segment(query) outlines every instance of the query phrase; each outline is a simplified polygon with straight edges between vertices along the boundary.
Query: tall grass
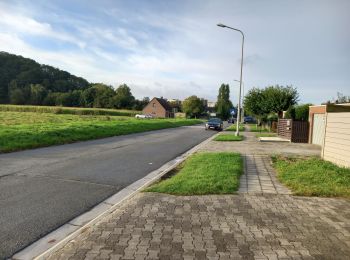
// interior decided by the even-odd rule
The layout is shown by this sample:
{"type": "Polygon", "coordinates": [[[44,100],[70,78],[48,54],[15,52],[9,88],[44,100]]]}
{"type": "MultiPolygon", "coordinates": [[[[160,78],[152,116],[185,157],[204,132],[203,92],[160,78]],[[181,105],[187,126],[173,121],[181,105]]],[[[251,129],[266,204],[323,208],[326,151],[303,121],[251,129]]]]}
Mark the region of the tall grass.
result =
{"type": "Polygon", "coordinates": [[[155,130],[197,124],[202,122],[201,120],[189,119],[137,119],[128,117],[112,116],[82,115],[60,114],[49,113],[19,112],[0,112],[0,152],[9,152],[19,150],[73,142],[100,138],[155,130]]]}
{"type": "Polygon", "coordinates": [[[0,105],[0,111],[19,112],[26,112],[47,113],[62,114],[85,115],[99,115],[122,116],[134,116],[141,111],[129,110],[106,109],[98,108],[83,108],[69,107],[47,106],[42,106],[20,105],[0,105]]]}

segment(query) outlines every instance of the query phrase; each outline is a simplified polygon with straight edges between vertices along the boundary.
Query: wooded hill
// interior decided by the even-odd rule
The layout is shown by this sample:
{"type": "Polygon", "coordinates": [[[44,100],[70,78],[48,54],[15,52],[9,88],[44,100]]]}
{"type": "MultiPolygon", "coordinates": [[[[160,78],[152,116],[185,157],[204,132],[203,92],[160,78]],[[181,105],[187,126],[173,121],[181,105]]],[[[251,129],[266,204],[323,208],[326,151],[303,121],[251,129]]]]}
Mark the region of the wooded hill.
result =
{"type": "Polygon", "coordinates": [[[141,110],[149,101],[148,97],[141,101],[135,99],[127,85],[121,85],[116,90],[111,86],[99,83],[90,83],[84,78],[75,76],[66,71],[61,70],[48,65],[42,65],[31,59],[16,55],[4,52],[0,52],[0,103],[7,104],[54,105],[65,106],[88,107],[115,108],[124,108],[141,110]]]}

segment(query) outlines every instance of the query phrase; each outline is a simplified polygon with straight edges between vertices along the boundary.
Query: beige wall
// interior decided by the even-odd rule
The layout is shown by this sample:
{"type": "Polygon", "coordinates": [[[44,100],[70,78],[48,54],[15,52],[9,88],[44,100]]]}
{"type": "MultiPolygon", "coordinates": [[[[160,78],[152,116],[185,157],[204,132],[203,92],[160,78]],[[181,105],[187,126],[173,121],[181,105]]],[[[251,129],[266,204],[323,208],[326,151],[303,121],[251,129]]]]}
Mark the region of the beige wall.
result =
{"type": "Polygon", "coordinates": [[[324,159],[332,162],[337,164],[341,166],[350,167],[350,112],[342,112],[338,113],[326,113],[326,120],[325,137],[322,155],[324,159]]]}

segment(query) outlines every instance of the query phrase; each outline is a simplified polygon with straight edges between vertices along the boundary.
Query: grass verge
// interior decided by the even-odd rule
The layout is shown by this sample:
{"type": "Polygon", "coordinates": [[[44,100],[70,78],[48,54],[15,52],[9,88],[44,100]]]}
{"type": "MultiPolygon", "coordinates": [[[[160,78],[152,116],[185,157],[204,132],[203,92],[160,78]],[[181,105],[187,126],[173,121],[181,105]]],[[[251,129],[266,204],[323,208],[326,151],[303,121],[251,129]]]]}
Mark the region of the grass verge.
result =
{"type": "Polygon", "coordinates": [[[242,135],[238,136],[236,136],[233,134],[220,134],[214,138],[214,141],[241,141],[243,140],[243,136],[242,135]]]}
{"type": "Polygon", "coordinates": [[[250,132],[270,132],[269,129],[265,128],[261,126],[257,126],[256,124],[251,124],[249,125],[250,127],[250,132]]]}
{"type": "Polygon", "coordinates": [[[175,171],[175,175],[169,178],[154,184],[145,190],[149,192],[157,192],[178,195],[194,195],[217,194],[228,194],[235,193],[239,187],[239,180],[240,176],[243,172],[243,163],[240,154],[236,153],[221,152],[217,153],[208,153],[205,152],[192,155],[179,167],[175,171]]]}
{"type": "Polygon", "coordinates": [[[13,151],[47,146],[100,138],[148,131],[197,124],[202,122],[201,120],[189,119],[156,119],[144,120],[127,117],[113,116],[97,116],[77,115],[63,114],[23,112],[0,112],[0,152],[9,152],[13,151]]]}
{"type": "Polygon", "coordinates": [[[292,190],[296,195],[311,196],[334,197],[345,197],[350,198],[350,169],[340,167],[334,164],[315,157],[309,158],[295,158],[278,156],[272,158],[274,166],[278,175],[278,179],[292,190]]]}
{"type": "Polygon", "coordinates": [[[259,133],[255,135],[255,136],[259,138],[260,137],[277,137],[277,134],[275,133],[259,133]]]}
{"type": "MultiPolygon", "coordinates": [[[[232,125],[225,129],[225,131],[236,131],[237,127],[236,128],[236,124],[232,124],[232,125]]],[[[242,124],[240,124],[239,127],[239,131],[243,131],[245,130],[245,126],[242,124]]]]}

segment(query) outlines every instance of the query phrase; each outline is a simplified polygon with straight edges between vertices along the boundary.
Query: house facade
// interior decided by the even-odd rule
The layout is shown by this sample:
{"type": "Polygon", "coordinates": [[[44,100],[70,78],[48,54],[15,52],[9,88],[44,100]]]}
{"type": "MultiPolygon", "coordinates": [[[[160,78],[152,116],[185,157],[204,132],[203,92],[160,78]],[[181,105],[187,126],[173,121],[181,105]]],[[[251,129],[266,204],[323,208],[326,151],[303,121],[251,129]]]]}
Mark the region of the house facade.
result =
{"type": "Polygon", "coordinates": [[[310,143],[322,146],[322,150],[321,157],[325,160],[330,161],[341,166],[350,168],[350,104],[326,104],[328,105],[310,106],[309,115],[310,128],[309,137],[310,143]]]}
{"type": "Polygon", "coordinates": [[[174,114],[171,107],[167,101],[168,100],[166,100],[162,98],[156,98],[155,96],[143,110],[143,114],[148,115],[152,115],[153,117],[160,118],[173,118],[174,116],[174,114]]]}

